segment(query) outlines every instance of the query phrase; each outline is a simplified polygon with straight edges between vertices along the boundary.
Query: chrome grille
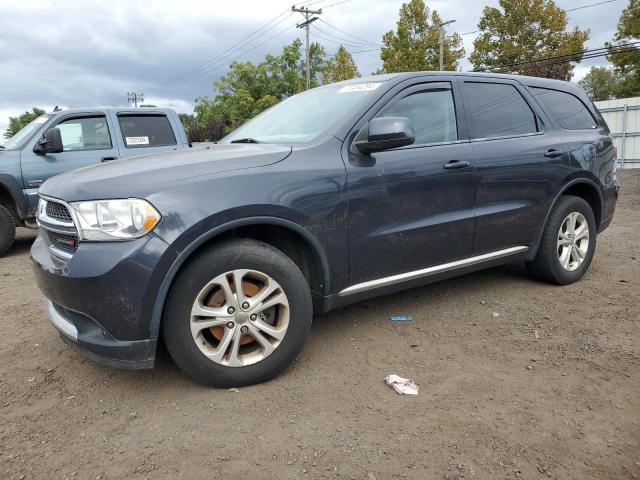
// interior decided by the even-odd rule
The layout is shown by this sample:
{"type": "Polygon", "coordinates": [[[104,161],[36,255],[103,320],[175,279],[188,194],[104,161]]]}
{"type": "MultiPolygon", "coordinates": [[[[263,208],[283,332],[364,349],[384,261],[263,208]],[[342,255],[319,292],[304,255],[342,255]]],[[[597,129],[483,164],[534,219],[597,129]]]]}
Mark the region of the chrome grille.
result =
{"type": "Polygon", "coordinates": [[[41,197],[38,209],[37,219],[41,230],[43,239],[52,254],[66,260],[70,259],[77,251],[79,238],[75,224],[68,205],[61,201],[41,197]]]}
{"type": "Polygon", "coordinates": [[[78,240],[77,235],[69,234],[63,234],[56,232],[45,230],[46,234],[48,237],[50,243],[53,247],[68,253],[72,254],[76,252],[78,247],[78,240]]]}
{"type": "Polygon", "coordinates": [[[46,214],[50,217],[55,219],[67,222],[72,222],[72,218],[70,213],[66,206],[62,204],[52,201],[48,201],[46,205],[46,214]]]}

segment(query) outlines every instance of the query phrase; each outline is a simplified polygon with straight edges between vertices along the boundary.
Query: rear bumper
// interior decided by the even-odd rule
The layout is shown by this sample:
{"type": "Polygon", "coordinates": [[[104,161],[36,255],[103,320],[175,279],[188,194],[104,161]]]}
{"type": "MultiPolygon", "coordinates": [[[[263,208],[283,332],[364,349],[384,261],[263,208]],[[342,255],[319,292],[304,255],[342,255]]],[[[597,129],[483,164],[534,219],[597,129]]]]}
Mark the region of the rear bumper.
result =
{"type": "Polygon", "coordinates": [[[45,311],[49,319],[64,340],[75,347],[94,361],[111,367],[135,369],[145,369],[154,367],[156,344],[156,339],[130,341],[123,341],[117,340],[92,319],[88,317],[55,304],[50,299],[45,299],[45,311]]]}

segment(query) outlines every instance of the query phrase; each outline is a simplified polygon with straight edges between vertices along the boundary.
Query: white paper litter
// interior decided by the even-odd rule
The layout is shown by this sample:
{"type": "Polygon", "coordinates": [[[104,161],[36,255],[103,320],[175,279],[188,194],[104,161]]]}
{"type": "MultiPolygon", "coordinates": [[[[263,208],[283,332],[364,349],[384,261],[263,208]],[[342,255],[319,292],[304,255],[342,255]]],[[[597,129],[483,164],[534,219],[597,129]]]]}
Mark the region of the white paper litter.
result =
{"type": "Polygon", "coordinates": [[[418,387],[412,380],[404,378],[394,374],[390,374],[384,379],[387,384],[400,394],[411,395],[418,395],[418,387]]]}

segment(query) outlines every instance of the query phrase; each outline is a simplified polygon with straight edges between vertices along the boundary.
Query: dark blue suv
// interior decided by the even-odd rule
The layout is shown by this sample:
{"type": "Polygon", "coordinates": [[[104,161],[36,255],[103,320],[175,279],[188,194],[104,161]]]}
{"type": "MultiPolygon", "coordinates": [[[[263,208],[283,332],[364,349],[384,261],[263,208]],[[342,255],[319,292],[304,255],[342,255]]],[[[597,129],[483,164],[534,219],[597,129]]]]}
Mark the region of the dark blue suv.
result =
{"type": "Polygon", "coordinates": [[[116,161],[55,177],[41,186],[38,213],[40,233],[32,249],[37,281],[45,296],[48,315],[63,337],[97,360],[117,367],[152,368],[158,340],[162,337],[174,361],[195,380],[211,386],[238,386],[269,380],[290,365],[302,347],[314,314],[371,297],[509,262],[525,262],[535,278],[562,285],[581,279],[593,258],[597,234],[611,223],[619,188],[615,171],[616,154],[607,126],[584,92],[574,84],[537,78],[477,74],[419,72],[357,79],[313,89],[280,102],[212,146],[116,161]]]}

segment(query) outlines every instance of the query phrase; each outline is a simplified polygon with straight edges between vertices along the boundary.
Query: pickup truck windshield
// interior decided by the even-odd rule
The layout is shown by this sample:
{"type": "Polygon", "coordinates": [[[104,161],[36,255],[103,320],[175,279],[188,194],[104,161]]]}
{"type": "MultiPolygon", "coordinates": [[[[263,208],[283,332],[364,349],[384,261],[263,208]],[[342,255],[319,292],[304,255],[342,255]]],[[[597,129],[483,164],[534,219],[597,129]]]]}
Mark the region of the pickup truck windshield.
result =
{"type": "Polygon", "coordinates": [[[249,121],[222,139],[219,143],[250,143],[304,143],[312,141],[333,124],[338,121],[367,96],[380,86],[380,83],[361,83],[320,87],[293,96],[277,104],[249,121]]]}
{"type": "Polygon", "coordinates": [[[5,150],[13,150],[22,148],[32,137],[37,130],[53,116],[49,114],[45,114],[38,117],[24,127],[17,133],[8,139],[4,145],[5,150]]]}

